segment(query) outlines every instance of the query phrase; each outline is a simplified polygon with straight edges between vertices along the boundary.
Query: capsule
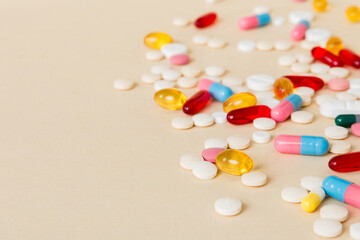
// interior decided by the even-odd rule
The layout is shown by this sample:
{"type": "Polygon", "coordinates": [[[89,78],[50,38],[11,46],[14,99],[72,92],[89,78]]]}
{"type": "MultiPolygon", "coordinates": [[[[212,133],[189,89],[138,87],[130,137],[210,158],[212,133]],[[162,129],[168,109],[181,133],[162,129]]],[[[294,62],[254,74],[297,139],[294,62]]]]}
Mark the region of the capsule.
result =
{"type": "Polygon", "coordinates": [[[322,201],[325,197],[325,192],[322,187],[318,187],[313,189],[312,189],[308,195],[302,200],[301,205],[302,209],[307,212],[314,212],[321,203],[322,201]]]}
{"type": "Polygon", "coordinates": [[[360,169],[360,152],[351,152],[353,153],[342,154],[334,157],[329,161],[328,165],[331,170],[338,172],[350,172],[359,171],[360,169]]]}
{"type": "Polygon", "coordinates": [[[311,76],[296,76],[290,75],[282,77],[288,79],[293,83],[294,87],[294,88],[303,87],[307,87],[311,88],[315,91],[317,91],[321,89],[324,85],[324,81],[321,79],[317,77],[311,76]]]}
{"type": "Polygon", "coordinates": [[[319,156],[323,155],[327,153],[329,149],[329,143],[327,139],[323,137],[313,136],[309,136],[287,135],[278,135],[274,141],[274,146],[277,151],[283,153],[297,154],[306,155],[312,155],[319,156]]]}
{"type": "Polygon", "coordinates": [[[346,127],[344,128],[349,128],[354,124],[360,122],[360,115],[358,114],[340,114],[342,115],[338,115],[335,119],[335,124],[339,126],[346,127]]]}
{"type": "Polygon", "coordinates": [[[252,106],[255,106],[257,102],[257,98],[253,94],[246,92],[242,93],[238,93],[233,95],[226,100],[223,105],[223,108],[226,113],[230,113],[229,112],[234,110],[252,106]]]}
{"type": "Polygon", "coordinates": [[[160,32],[154,32],[145,36],[144,41],[145,45],[150,48],[155,49],[161,49],[162,46],[167,44],[172,43],[172,39],[168,34],[160,32]]]}
{"type": "Polygon", "coordinates": [[[247,17],[240,18],[238,21],[238,25],[240,29],[245,30],[259,27],[267,25],[270,22],[271,18],[269,13],[262,13],[264,14],[255,15],[247,17]]]}
{"type": "Polygon", "coordinates": [[[335,55],[339,55],[339,53],[343,48],[344,46],[342,41],[339,37],[333,36],[334,37],[330,37],[326,43],[326,45],[325,49],[334,54],[335,55]]]}
{"type": "Polygon", "coordinates": [[[198,88],[201,90],[204,90],[209,91],[212,96],[216,99],[221,102],[225,102],[229,97],[233,95],[233,93],[231,89],[219,83],[212,81],[208,79],[201,79],[198,84],[198,88]]]}
{"type": "Polygon", "coordinates": [[[193,95],[192,97],[187,100],[183,106],[183,112],[190,115],[193,115],[201,111],[208,103],[211,97],[210,93],[209,92],[205,90],[201,90],[193,95]]]}
{"type": "Polygon", "coordinates": [[[291,34],[291,38],[295,41],[299,41],[303,39],[304,39],[306,31],[309,27],[309,22],[305,20],[302,20],[292,29],[291,34]]]}
{"type": "Polygon", "coordinates": [[[278,79],[277,79],[274,84],[273,91],[276,99],[281,100],[283,99],[292,93],[293,93],[294,87],[292,83],[289,79],[282,77],[278,79]]]}
{"type": "Polygon", "coordinates": [[[169,110],[177,110],[181,109],[186,101],[186,96],[180,91],[176,89],[171,88],[169,89],[163,89],[156,92],[154,96],[154,99],[157,104],[162,107],[169,110]]]}
{"type": "Polygon", "coordinates": [[[295,94],[291,94],[285,98],[277,105],[271,110],[271,118],[279,122],[285,121],[294,111],[296,111],[301,108],[302,104],[302,100],[300,96],[295,94]]]}
{"type": "Polygon", "coordinates": [[[235,125],[239,125],[248,123],[252,123],[256,118],[260,118],[262,117],[269,118],[270,116],[271,110],[268,106],[262,105],[258,105],[256,106],[248,107],[235,110],[232,111],[227,114],[227,118],[228,122],[235,125]]]}
{"type": "Polygon", "coordinates": [[[213,24],[217,18],[217,14],[213,12],[206,14],[202,16],[195,20],[194,25],[198,28],[204,28],[209,26],[213,24]]]}
{"type": "Polygon", "coordinates": [[[235,149],[229,149],[221,152],[216,156],[216,160],[215,161],[218,168],[224,172],[225,172],[232,175],[241,175],[248,172],[252,169],[253,165],[253,162],[251,158],[246,154],[245,153],[235,149]]]}
{"type": "Polygon", "coordinates": [[[328,176],[323,182],[323,188],[328,196],[329,196],[338,200],[346,203],[355,207],[360,208],[360,186],[353,183],[344,179],[334,176],[328,176]]]}
{"type": "Polygon", "coordinates": [[[344,49],[339,52],[339,58],[347,65],[352,66],[358,69],[360,68],[360,56],[351,51],[352,50],[346,49],[344,49]]]}
{"type": "Polygon", "coordinates": [[[340,58],[323,48],[319,47],[314,47],[311,52],[314,58],[330,66],[331,67],[340,67],[344,66],[344,64],[340,58]]]}

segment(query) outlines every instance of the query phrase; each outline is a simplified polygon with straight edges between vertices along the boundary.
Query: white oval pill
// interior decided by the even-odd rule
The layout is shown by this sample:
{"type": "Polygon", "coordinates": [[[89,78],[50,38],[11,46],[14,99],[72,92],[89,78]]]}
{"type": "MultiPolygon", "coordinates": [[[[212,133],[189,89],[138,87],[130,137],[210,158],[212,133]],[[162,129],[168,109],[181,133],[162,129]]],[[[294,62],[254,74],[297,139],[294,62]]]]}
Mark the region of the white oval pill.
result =
{"type": "Polygon", "coordinates": [[[274,16],[276,17],[272,17],[271,21],[274,26],[281,26],[285,24],[286,20],[286,18],[282,16],[274,16]]]}
{"type": "Polygon", "coordinates": [[[144,83],[151,84],[155,83],[155,82],[160,80],[161,78],[162,77],[158,74],[148,73],[146,73],[142,75],[141,78],[144,83]]]}
{"type": "Polygon", "coordinates": [[[173,19],[173,25],[177,27],[185,27],[189,25],[190,24],[190,20],[187,19],[183,17],[177,17],[173,19]]]}
{"type": "Polygon", "coordinates": [[[247,87],[237,86],[232,86],[231,88],[234,94],[238,93],[249,92],[249,89],[247,87]]]}
{"type": "Polygon", "coordinates": [[[291,68],[292,72],[297,73],[305,73],[309,72],[310,68],[310,65],[309,64],[301,63],[293,63],[291,66],[291,68]]]}
{"type": "Polygon", "coordinates": [[[354,223],[350,225],[350,235],[353,239],[358,240],[360,240],[360,222],[356,222],[358,223],[354,223]]]}
{"type": "Polygon", "coordinates": [[[274,46],[274,44],[272,42],[268,41],[258,41],[256,44],[256,46],[257,50],[264,51],[269,51],[273,50],[274,46]]]}
{"type": "Polygon", "coordinates": [[[299,203],[306,197],[308,193],[305,189],[298,187],[288,187],[283,189],[281,195],[283,200],[287,202],[294,203],[299,203]]]}
{"type": "Polygon", "coordinates": [[[267,132],[263,131],[257,131],[253,133],[252,137],[254,142],[259,143],[266,143],[270,142],[271,136],[271,134],[267,132]]]}
{"type": "Polygon", "coordinates": [[[350,73],[348,69],[341,67],[332,67],[334,68],[330,68],[329,73],[331,75],[336,76],[334,77],[344,78],[348,77],[349,73],[350,73]]]}
{"type": "Polygon", "coordinates": [[[306,31],[305,38],[308,41],[315,42],[319,43],[327,41],[330,38],[332,34],[332,32],[326,29],[318,28],[310,28],[306,31]]]}
{"type": "Polygon", "coordinates": [[[192,170],[193,175],[198,178],[204,180],[208,180],[212,179],[216,176],[217,172],[217,168],[216,165],[210,162],[206,161],[195,163],[192,170]]]}
{"type": "Polygon", "coordinates": [[[304,111],[296,111],[291,114],[291,120],[296,123],[300,123],[305,124],[309,123],[313,121],[314,115],[312,113],[304,111]]]}
{"type": "Polygon", "coordinates": [[[328,73],[328,72],[330,69],[331,68],[327,65],[322,63],[315,63],[310,66],[310,71],[315,74],[324,74],[328,73]]]}
{"type": "Polygon", "coordinates": [[[257,5],[253,7],[253,13],[257,15],[260,14],[269,13],[270,11],[270,10],[269,6],[263,5],[257,5]]]}
{"type": "Polygon", "coordinates": [[[267,176],[264,173],[260,172],[248,172],[250,173],[246,173],[241,176],[241,181],[243,185],[254,187],[261,186],[265,185],[267,180],[267,176]]]}
{"type": "Polygon", "coordinates": [[[162,72],[162,77],[164,80],[171,81],[175,81],[181,77],[181,72],[177,70],[171,69],[169,69],[162,72]]]}
{"type": "Polygon", "coordinates": [[[280,103],[280,101],[274,98],[264,97],[260,97],[262,98],[257,98],[257,105],[265,105],[272,109],[273,108],[280,103]]]}
{"type": "Polygon", "coordinates": [[[347,141],[339,140],[335,140],[330,142],[330,147],[329,151],[332,153],[337,154],[342,154],[349,153],[351,149],[351,143],[347,141]]]}
{"type": "Polygon", "coordinates": [[[348,129],[345,128],[340,126],[330,126],[326,128],[325,129],[325,136],[331,139],[335,139],[338,140],[347,138],[348,134],[348,129]]]}
{"type": "Polygon", "coordinates": [[[224,67],[212,65],[213,66],[209,66],[205,68],[205,72],[208,76],[213,77],[219,77],[225,74],[226,70],[224,67]]]}
{"type": "Polygon", "coordinates": [[[278,61],[279,65],[286,67],[289,67],[290,66],[297,61],[296,57],[295,57],[291,55],[283,55],[278,58],[278,61]]]}
{"type": "Polygon", "coordinates": [[[301,96],[313,97],[315,93],[314,89],[307,87],[299,87],[294,89],[294,93],[295,93],[300,96],[303,97],[301,96]]]}
{"type": "Polygon", "coordinates": [[[235,86],[239,86],[243,85],[243,81],[241,79],[234,77],[224,77],[222,81],[222,84],[229,87],[235,86]]]}
{"type": "Polygon", "coordinates": [[[351,79],[350,82],[350,89],[354,89],[355,91],[355,89],[360,90],[360,78],[355,78],[357,79],[351,79]]]}
{"type": "Polygon", "coordinates": [[[227,43],[226,41],[222,39],[212,38],[213,39],[209,39],[207,43],[207,46],[214,49],[218,49],[223,48],[225,47],[227,43]]]}
{"type": "Polygon", "coordinates": [[[335,237],[341,234],[342,230],[342,225],[339,221],[328,219],[319,219],[315,221],[313,225],[313,229],[314,233],[321,237],[325,237],[330,238],[335,237]]]}
{"type": "Polygon", "coordinates": [[[227,139],[228,145],[230,149],[235,149],[240,150],[248,148],[250,144],[250,140],[247,136],[235,135],[233,136],[229,136],[227,139]]]}
{"type": "Polygon", "coordinates": [[[183,66],[181,69],[181,73],[186,77],[197,77],[201,74],[201,70],[199,68],[192,66],[183,66]]]}
{"type": "Polygon", "coordinates": [[[264,74],[256,74],[254,75],[250,75],[246,80],[247,87],[252,90],[257,91],[268,91],[272,90],[275,80],[272,76],[264,74]]]}
{"type": "Polygon", "coordinates": [[[135,85],[134,81],[127,79],[126,79],[120,78],[122,79],[118,79],[114,80],[113,85],[115,89],[120,90],[128,90],[132,89],[135,85]]]}
{"type": "Polygon", "coordinates": [[[185,54],[188,52],[188,48],[183,44],[177,43],[168,43],[170,44],[166,44],[161,47],[161,51],[165,56],[166,58],[170,58],[175,55],[184,54],[185,54]]]}
{"type": "Polygon", "coordinates": [[[205,35],[197,34],[199,35],[194,35],[192,41],[193,39],[193,43],[197,45],[206,45],[209,39],[209,37],[205,35]]]}
{"type": "Polygon", "coordinates": [[[325,73],[326,74],[319,74],[316,76],[323,80],[326,85],[330,80],[334,78],[335,77],[329,74],[325,73]]]}
{"type": "Polygon", "coordinates": [[[233,216],[238,214],[241,212],[242,204],[240,200],[233,198],[221,198],[215,201],[215,211],[219,214],[225,216],[233,216]]]}
{"type": "Polygon", "coordinates": [[[213,125],[215,120],[214,121],[214,117],[212,115],[203,113],[198,113],[200,114],[197,114],[192,117],[194,122],[195,126],[201,127],[205,127],[213,125]]]}
{"type": "Polygon", "coordinates": [[[258,118],[253,121],[253,125],[256,129],[263,130],[270,130],[274,129],[276,125],[276,121],[270,118],[258,118]]]}
{"type": "Polygon", "coordinates": [[[189,154],[186,154],[182,156],[181,155],[180,162],[180,166],[185,169],[190,170],[192,170],[195,164],[199,162],[203,162],[204,161],[201,155],[193,153],[189,154]]]}
{"type": "Polygon", "coordinates": [[[338,92],[337,94],[336,92],[336,97],[337,99],[346,101],[349,100],[356,100],[358,97],[355,95],[348,92],[338,92]]]}
{"type": "Polygon", "coordinates": [[[325,94],[321,95],[320,95],[316,97],[316,103],[319,105],[324,102],[330,100],[335,99],[333,96],[325,94]]]}
{"type": "Polygon", "coordinates": [[[318,43],[310,41],[304,40],[302,41],[301,41],[300,45],[302,49],[307,50],[311,50],[315,47],[318,46],[318,43]]]}
{"type": "Polygon", "coordinates": [[[300,183],[301,187],[309,191],[316,188],[322,187],[323,179],[319,177],[313,176],[306,176],[301,178],[300,183]]]}
{"type": "Polygon", "coordinates": [[[286,51],[292,48],[293,47],[293,43],[291,41],[281,40],[277,40],[279,41],[275,41],[275,49],[279,51],[286,51]]]}
{"type": "Polygon", "coordinates": [[[348,217],[348,211],[346,207],[335,204],[324,205],[320,210],[320,217],[323,219],[329,219],[336,220],[340,222],[341,222],[345,221],[348,217]]]}
{"type": "Polygon", "coordinates": [[[314,13],[311,11],[301,10],[297,10],[295,11],[291,11],[289,14],[289,21],[293,24],[298,24],[300,21],[305,20],[309,22],[311,22],[312,21],[314,17],[314,13]]]}
{"type": "Polygon", "coordinates": [[[358,100],[360,97],[360,89],[348,89],[347,92],[353,95],[357,96],[358,100]]]}
{"type": "Polygon", "coordinates": [[[180,116],[182,117],[176,117],[172,119],[171,124],[173,128],[182,130],[192,128],[194,124],[192,117],[184,116],[180,116]]]}
{"type": "Polygon", "coordinates": [[[180,77],[177,81],[177,85],[182,88],[193,88],[197,86],[198,81],[199,80],[193,77],[180,77]]]}
{"type": "Polygon", "coordinates": [[[255,41],[249,40],[242,40],[244,41],[239,41],[237,47],[239,51],[244,52],[251,52],[255,50],[256,45],[255,41]]]}
{"type": "Polygon", "coordinates": [[[296,57],[298,61],[298,62],[308,64],[312,63],[314,60],[313,56],[309,53],[300,53],[296,55],[296,57]]]}
{"type": "Polygon", "coordinates": [[[175,82],[166,81],[164,80],[159,80],[161,81],[156,81],[153,86],[156,91],[163,90],[161,89],[174,88],[175,86],[175,82]]]}
{"type": "Polygon", "coordinates": [[[212,148],[221,148],[226,149],[228,145],[227,140],[222,138],[209,138],[205,140],[204,145],[205,149],[212,148]]]}
{"type": "Polygon", "coordinates": [[[227,121],[227,113],[225,112],[215,112],[213,113],[212,114],[213,118],[214,116],[215,122],[215,123],[219,124],[226,123],[227,121]]]}
{"type": "Polygon", "coordinates": [[[152,61],[158,61],[164,58],[164,56],[162,52],[158,50],[151,50],[145,53],[147,54],[145,56],[147,60],[152,61]]]}

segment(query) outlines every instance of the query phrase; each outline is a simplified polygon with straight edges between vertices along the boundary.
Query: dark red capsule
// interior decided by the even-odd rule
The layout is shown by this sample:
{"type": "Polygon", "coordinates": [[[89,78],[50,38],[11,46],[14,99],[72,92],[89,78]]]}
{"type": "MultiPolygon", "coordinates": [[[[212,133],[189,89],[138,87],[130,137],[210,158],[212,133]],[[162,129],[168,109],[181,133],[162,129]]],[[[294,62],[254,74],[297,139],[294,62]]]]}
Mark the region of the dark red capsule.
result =
{"type": "Polygon", "coordinates": [[[331,67],[340,67],[344,66],[344,64],[340,59],[340,58],[323,48],[319,47],[314,47],[311,52],[314,58],[330,66],[331,67]]]}
{"type": "Polygon", "coordinates": [[[192,97],[187,100],[183,106],[183,112],[187,114],[192,115],[197,113],[201,111],[208,103],[211,97],[211,95],[208,91],[204,90],[201,90],[193,95],[192,97]]]}
{"type": "Polygon", "coordinates": [[[234,110],[230,112],[227,114],[227,118],[228,122],[232,124],[239,125],[248,123],[252,123],[256,118],[267,117],[265,118],[270,118],[271,114],[271,110],[268,106],[262,105],[258,105],[256,106],[248,107],[234,110]]]}
{"type": "Polygon", "coordinates": [[[360,67],[360,56],[356,54],[348,49],[344,49],[339,52],[339,58],[347,65],[352,66],[359,69],[360,67]]]}
{"type": "Polygon", "coordinates": [[[198,18],[194,23],[197,28],[204,28],[213,24],[215,21],[217,17],[217,14],[213,12],[206,14],[198,18]]]}
{"type": "Polygon", "coordinates": [[[329,168],[337,172],[348,172],[359,171],[360,169],[360,152],[351,152],[353,153],[349,153],[336,156],[331,159],[328,164],[329,168]]]}
{"type": "Polygon", "coordinates": [[[309,76],[284,76],[284,78],[286,78],[290,80],[293,83],[294,87],[294,88],[301,87],[307,87],[311,88],[316,91],[320,90],[324,85],[324,81],[321,79],[317,77],[309,76]]]}

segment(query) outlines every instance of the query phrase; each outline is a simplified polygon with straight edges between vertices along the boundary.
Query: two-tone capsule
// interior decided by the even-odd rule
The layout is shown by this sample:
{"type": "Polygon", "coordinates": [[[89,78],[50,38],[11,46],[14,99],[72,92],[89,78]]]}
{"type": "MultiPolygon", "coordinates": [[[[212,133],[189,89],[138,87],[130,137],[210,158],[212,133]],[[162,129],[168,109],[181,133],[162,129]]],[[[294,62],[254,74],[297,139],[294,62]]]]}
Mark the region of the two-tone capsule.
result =
{"type": "Polygon", "coordinates": [[[348,128],[350,128],[352,124],[359,123],[360,121],[360,115],[358,114],[340,114],[342,115],[338,115],[335,119],[335,123],[336,125],[348,128]]]}
{"type": "Polygon", "coordinates": [[[256,15],[240,18],[238,21],[238,25],[240,29],[245,30],[246,30],[259,27],[264,26],[270,23],[271,18],[269,13],[264,13],[262,14],[256,15]]]}
{"type": "Polygon", "coordinates": [[[190,115],[193,115],[201,111],[208,103],[211,97],[211,95],[208,91],[204,90],[200,90],[187,100],[183,106],[183,112],[190,115]]]}
{"type": "Polygon", "coordinates": [[[342,60],[337,56],[333,54],[325,49],[320,47],[314,47],[311,52],[314,58],[330,66],[331,67],[340,67],[344,66],[344,64],[342,60]]]}
{"type": "Polygon", "coordinates": [[[285,121],[294,111],[296,111],[301,108],[302,104],[302,100],[300,96],[295,94],[290,94],[271,110],[271,118],[279,122],[285,121]]]}
{"type": "Polygon", "coordinates": [[[205,90],[209,92],[215,99],[221,102],[225,102],[229,97],[233,95],[233,93],[231,89],[219,83],[212,81],[208,79],[201,79],[198,84],[198,89],[201,90],[205,90]]]}
{"type": "Polygon", "coordinates": [[[302,209],[307,212],[314,212],[321,203],[322,201],[325,197],[325,192],[322,187],[318,187],[313,189],[312,189],[308,195],[302,200],[301,205],[302,209]]]}
{"type": "Polygon", "coordinates": [[[352,153],[348,153],[335,156],[329,161],[328,165],[331,170],[338,172],[350,172],[359,171],[360,169],[360,152],[350,152],[352,153]]]}
{"type": "Polygon", "coordinates": [[[320,156],[326,154],[329,149],[329,143],[327,139],[323,137],[313,136],[308,136],[288,135],[278,135],[274,141],[274,146],[277,151],[283,153],[295,154],[320,156]]]}
{"type": "Polygon", "coordinates": [[[299,41],[303,39],[304,39],[306,31],[309,27],[309,22],[305,20],[302,20],[292,29],[291,34],[290,33],[292,39],[295,41],[299,41]]]}

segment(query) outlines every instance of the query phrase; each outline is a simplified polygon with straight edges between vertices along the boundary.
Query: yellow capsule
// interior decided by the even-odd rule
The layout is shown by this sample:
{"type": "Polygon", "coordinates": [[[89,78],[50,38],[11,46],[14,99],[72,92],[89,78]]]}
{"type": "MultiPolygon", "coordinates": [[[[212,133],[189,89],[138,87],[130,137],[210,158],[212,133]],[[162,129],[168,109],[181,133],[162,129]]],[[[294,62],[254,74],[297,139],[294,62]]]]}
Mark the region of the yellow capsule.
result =
{"type": "Polygon", "coordinates": [[[229,149],[221,152],[216,156],[216,164],[219,169],[229,174],[234,175],[241,175],[248,172],[252,169],[253,166],[253,162],[251,158],[243,152],[233,149],[229,149]]]}
{"type": "Polygon", "coordinates": [[[349,21],[354,22],[358,22],[360,19],[360,9],[358,7],[354,6],[351,6],[347,8],[346,12],[346,16],[349,21]]]}
{"type": "Polygon", "coordinates": [[[160,32],[154,32],[145,36],[144,41],[145,45],[153,49],[160,49],[163,45],[167,44],[172,43],[172,39],[168,34],[160,32]]]}
{"type": "Polygon", "coordinates": [[[281,100],[293,93],[294,89],[293,84],[288,78],[280,78],[275,81],[273,90],[275,95],[275,98],[281,100]]]}
{"type": "Polygon", "coordinates": [[[340,51],[344,48],[343,43],[341,39],[337,37],[330,37],[326,44],[326,50],[327,50],[336,55],[338,55],[340,51]]]}
{"type": "Polygon", "coordinates": [[[302,209],[307,212],[314,212],[316,209],[320,204],[324,198],[325,197],[325,193],[323,189],[320,187],[310,190],[312,191],[302,200],[301,205],[302,209]]]}
{"type": "Polygon", "coordinates": [[[244,93],[239,93],[235,94],[230,97],[224,102],[223,107],[224,111],[228,113],[229,112],[233,110],[247,107],[254,106],[255,106],[257,102],[257,98],[253,94],[246,92],[244,93]]]}
{"type": "Polygon", "coordinates": [[[316,11],[320,12],[324,12],[326,10],[327,6],[327,1],[325,0],[313,0],[313,6],[316,11]]]}
{"type": "Polygon", "coordinates": [[[177,110],[181,109],[186,101],[187,100],[185,95],[180,91],[176,89],[172,88],[168,89],[163,89],[156,92],[154,96],[154,99],[157,104],[162,107],[169,110],[177,110]]]}

